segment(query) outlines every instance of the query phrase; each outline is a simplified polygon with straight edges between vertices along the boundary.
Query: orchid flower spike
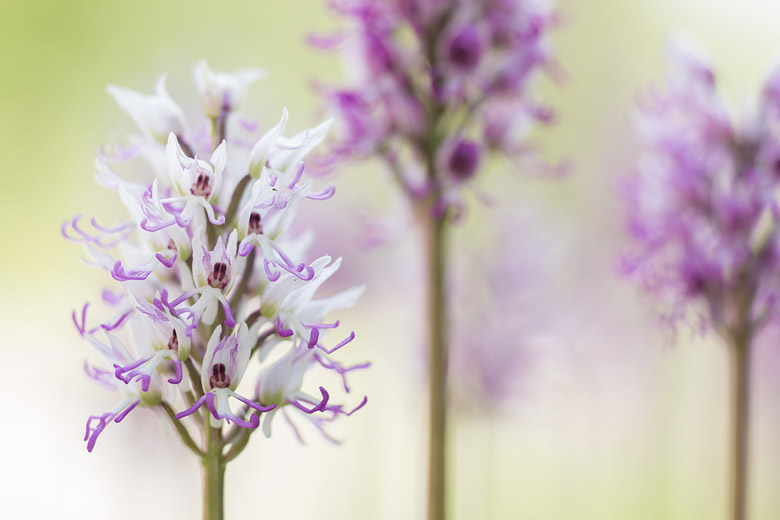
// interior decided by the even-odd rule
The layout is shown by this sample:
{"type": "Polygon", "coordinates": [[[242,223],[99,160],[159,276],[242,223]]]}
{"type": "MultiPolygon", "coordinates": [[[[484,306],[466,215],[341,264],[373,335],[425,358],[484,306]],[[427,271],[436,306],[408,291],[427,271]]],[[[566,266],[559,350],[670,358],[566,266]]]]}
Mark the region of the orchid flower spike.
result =
{"type": "Polygon", "coordinates": [[[349,20],[344,29],[329,37],[311,37],[311,44],[318,48],[343,52],[351,80],[342,85],[318,87],[330,108],[336,113],[337,141],[328,158],[334,163],[348,156],[358,160],[374,157],[382,161],[407,197],[429,210],[437,217],[450,216],[453,220],[464,210],[464,191],[476,188],[474,181],[479,178],[482,154],[505,156],[519,170],[558,174],[564,171],[563,165],[548,165],[528,142],[528,129],[554,122],[554,111],[535,98],[536,79],[544,75],[559,83],[564,76],[551,48],[549,34],[559,23],[559,16],[548,1],[507,0],[478,2],[462,1],[443,2],[423,1],[380,2],[373,0],[330,1],[333,11],[349,20]]]}
{"type": "Polygon", "coordinates": [[[339,320],[325,320],[327,314],[354,303],[363,288],[352,288],[321,299],[315,293],[341,265],[327,256],[308,264],[304,236],[290,233],[301,205],[333,198],[335,187],[312,178],[304,162],[325,139],[332,122],[327,121],[292,136],[285,135],[290,114],[285,108],[264,133],[257,132],[258,124],[239,113],[249,86],[264,74],[256,68],[228,74],[213,71],[202,61],[194,71],[195,87],[202,99],[203,114],[185,114],[167,92],[164,76],[158,81],[155,95],[147,96],[116,86],[108,90],[142,133],[101,150],[95,162],[96,180],[120,201],[129,216],[112,224],[78,215],[62,224],[63,237],[84,247],[84,262],[106,272],[113,286],[102,289],[98,305],[85,304],[72,318],[77,331],[100,361],[87,363],[87,376],[119,396],[113,409],[88,419],[85,439],[89,452],[109,424],[121,422],[135,409],[149,408],[171,424],[183,443],[200,458],[219,457],[219,466],[238,455],[263,416],[279,407],[310,411],[319,430],[323,420],[345,415],[329,398],[336,391],[323,387],[317,404],[300,391],[304,381],[317,381],[326,372],[336,373],[347,393],[346,373],[368,367],[368,362],[346,368],[335,360],[337,351],[354,341],[355,333],[338,334],[339,320]],[[292,346],[303,354],[295,358],[294,370],[271,369],[274,350],[292,346]],[[265,400],[273,381],[285,389],[284,399],[265,400]],[[203,121],[204,114],[212,123],[189,128],[186,121],[203,121]],[[258,394],[258,376],[265,379],[270,370],[271,376],[258,394]],[[238,388],[243,380],[245,388],[256,389],[253,396],[238,388]]]}

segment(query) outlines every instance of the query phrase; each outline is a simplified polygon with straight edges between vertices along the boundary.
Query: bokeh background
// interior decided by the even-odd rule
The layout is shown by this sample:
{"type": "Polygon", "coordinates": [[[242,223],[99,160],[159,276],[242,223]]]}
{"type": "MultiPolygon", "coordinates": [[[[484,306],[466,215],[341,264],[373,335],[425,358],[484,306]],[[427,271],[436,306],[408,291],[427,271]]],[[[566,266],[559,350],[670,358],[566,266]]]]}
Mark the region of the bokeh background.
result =
{"type": "MultiPolygon", "coordinates": [[[[541,81],[539,91],[560,113],[560,123],[533,136],[549,158],[571,160],[570,178],[555,182],[516,172],[516,165],[496,161],[480,184],[494,201],[488,207],[472,199],[468,222],[453,234],[453,255],[464,269],[495,267],[501,247],[512,247],[524,267],[523,248],[550,255],[543,278],[550,281],[550,293],[528,303],[544,328],[497,307],[490,311],[499,320],[516,321],[518,344],[527,350],[514,397],[497,408],[459,386],[450,438],[450,504],[454,519],[726,519],[727,503],[727,370],[725,349],[715,340],[684,330],[672,341],[655,325],[650,303],[616,275],[615,260],[623,243],[616,180],[630,170],[634,151],[631,112],[637,93],[663,78],[665,40],[672,31],[686,34],[711,52],[722,89],[736,107],[752,97],[780,53],[780,4],[770,0],[559,0],[567,24],[553,36],[558,56],[571,77],[563,87],[541,81]]],[[[305,47],[305,34],[332,30],[337,24],[321,0],[190,2],[88,0],[0,2],[0,347],[2,356],[0,502],[4,519],[197,518],[200,513],[200,466],[172,435],[163,436],[153,413],[135,413],[103,434],[94,453],[87,454],[82,438],[86,417],[112,407],[115,398],[86,379],[81,368],[90,351],[73,330],[69,313],[97,295],[108,276],[81,264],[79,247],[60,238],[59,223],[77,213],[100,216],[106,223],[119,216],[118,199],[93,183],[94,150],[134,127],[104,91],[108,82],[150,93],[157,75],[167,72],[170,93],[186,107],[197,108],[190,70],[203,57],[218,71],[259,65],[271,76],[252,87],[244,112],[268,126],[276,122],[282,106],[288,106],[294,131],[325,117],[311,88],[313,80],[338,81],[343,63],[305,47]]],[[[347,166],[337,174],[337,197],[300,217],[319,230],[316,252],[346,257],[337,286],[364,281],[369,288],[359,307],[341,315],[358,338],[341,359],[374,362],[372,370],[353,375],[353,387],[369,396],[367,408],[334,426],[344,445],[334,447],[309,430],[305,447],[279,422],[270,441],[258,435],[227,471],[227,518],[300,519],[418,519],[425,512],[426,420],[423,317],[415,233],[402,231],[384,248],[359,248],[365,218],[387,215],[402,223],[403,211],[387,178],[376,164],[347,166]]],[[[756,351],[749,518],[780,518],[780,409],[778,405],[780,346],[766,340],[756,351]]]]}

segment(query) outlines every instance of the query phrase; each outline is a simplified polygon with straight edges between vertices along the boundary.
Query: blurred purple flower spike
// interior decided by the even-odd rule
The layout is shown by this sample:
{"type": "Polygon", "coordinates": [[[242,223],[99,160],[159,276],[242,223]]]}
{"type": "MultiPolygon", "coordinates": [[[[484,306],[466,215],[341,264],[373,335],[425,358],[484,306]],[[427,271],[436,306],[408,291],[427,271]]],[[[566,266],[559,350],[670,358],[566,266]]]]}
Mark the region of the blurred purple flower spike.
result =
{"type": "Polygon", "coordinates": [[[655,94],[640,106],[638,125],[645,147],[634,175],[625,182],[623,193],[627,203],[627,228],[634,242],[623,263],[625,270],[638,279],[646,289],[670,304],[671,314],[679,319],[690,314],[685,311],[694,308],[707,324],[720,331],[738,326],[738,308],[746,305],[735,298],[741,287],[750,287],[750,305],[746,309],[752,325],[759,326],[774,317],[768,304],[776,299],[780,289],[779,266],[775,262],[780,244],[776,231],[778,215],[774,194],[780,183],[775,167],[780,139],[777,128],[778,116],[767,109],[780,98],[772,96],[771,82],[767,87],[759,110],[733,123],[715,89],[715,80],[711,69],[685,48],[675,45],[670,50],[672,58],[667,90],[655,94]]]}
{"type": "Polygon", "coordinates": [[[512,168],[545,170],[544,162],[527,141],[529,127],[554,121],[551,110],[534,102],[532,92],[533,78],[545,73],[559,80],[560,72],[548,44],[549,31],[559,22],[557,14],[542,1],[510,0],[331,0],[328,5],[351,22],[351,27],[330,38],[311,38],[314,46],[346,52],[350,81],[345,87],[319,86],[325,100],[336,113],[337,143],[332,151],[335,157],[377,158],[384,163],[418,219],[425,242],[428,300],[427,318],[430,337],[429,520],[443,520],[444,508],[447,395],[446,373],[449,329],[447,322],[447,225],[466,215],[466,190],[473,189],[478,197],[479,167],[488,161],[488,155],[511,156],[512,168]]]}
{"type": "MultiPolygon", "coordinates": [[[[439,198],[438,211],[462,207],[462,190],[467,184],[453,190],[449,178],[430,176],[424,184],[410,174],[431,152],[462,135],[479,150],[492,151],[528,159],[527,163],[537,169],[539,161],[532,148],[524,145],[528,132],[515,130],[521,119],[525,128],[554,120],[551,108],[540,106],[532,100],[529,80],[543,72],[558,80],[561,74],[549,47],[548,34],[560,21],[557,13],[543,2],[528,2],[517,0],[444,1],[414,0],[391,2],[376,0],[334,0],[329,3],[333,9],[353,22],[353,28],[329,37],[311,37],[310,42],[317,47],[346,52],[352,82],[344,87],[320,86],[325,99],[337,114],[338,141],[333,150],[335,155],[362,158],[376,155],[385,162],[409,197],[417,199],[433,195],[439,198]]],[[[475,170],[459,177],[460,182],[474,176],[475,170]]]]}
{"type": "Polygon", "coordinates": [[[733,118],[717,93],[715,73],[699,55],[677,42],[670,46],[669,72],[666,89],[651,94],[640,107],[638,124],[644,147],[633,176],[623,186],[627,209],[627,229],[633,243],[623,260],[624,271],[666,304],[668,322],[673,324],[693,316],[703,329],[716,331],[728,345],[733,376],[731,453],[732,483],[732,519],[745,519],[750,395],[750,359],[756,337],[778,318],[777,298],[780,291],[780,213],[776,202],[780,181],[777,168],[780,143],[780,90],[778,86],[779,68],[770,76],[755,109],[733,118]]]}

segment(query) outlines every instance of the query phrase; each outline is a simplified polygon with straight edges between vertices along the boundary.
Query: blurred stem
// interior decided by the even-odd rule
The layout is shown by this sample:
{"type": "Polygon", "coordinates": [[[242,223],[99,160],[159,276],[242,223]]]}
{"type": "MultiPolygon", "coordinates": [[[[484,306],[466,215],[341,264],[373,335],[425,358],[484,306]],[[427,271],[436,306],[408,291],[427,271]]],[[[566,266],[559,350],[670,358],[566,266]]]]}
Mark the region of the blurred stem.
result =
{"type": "Polygon", "coordinates": [[[247,186],[251,180],[251,176],[247,173],[239,182],[236,187],[232,198],[225,214],[225,223],[230,226],[233,220],[236,215],[240,201],[247,186]]]}
{"type": "Polygon", "coordinates": [[[228,114],[226,111],[222,110],[220,114],[217,118],[211,119],[212,150],[212,153],[219,146],[225,137],[226,133],[226,126],[228,114]]]}
{"type": "Polygon", "coordinates": [[[204,393],[203,389],[201,387],[201,376],[192,359],[190,356],[185,362],[185,364],[188,370],[192,388],[193,388],[198,398],[203,397],[204,393]]]}
{"type": "Polygon", "coordinates": [[[211,249],[216,246],[217,238],[217,230],[216,226],[210,223],[207,223],[206,228],[207,239],[208,247],[211,249]]]}
{"type": "Polygon", "coordinates": [[[428,507],[428,520],[446,520],[446,471],[447,367],[446,308],[445,282],[446,278],[446,254],[447,210],[437,214],[435,207],[441,195],[436,169],[436,165],[439,148],[444,136],[444,130],[440,127],[446,111],[446,106],[438,97],[441,79],[437,56],[438,42],[455,8],[447,8],[424,29],[424,42],[423,51],[430,67],[431,88],[426,139],[419,145],[425,159],[427,181],[430,190],[428,200],[417,205],[418,216],[425,230],[423,238],[426,242],[427,258],[429,341],[430,398],[428,507]]]}
{"type": "Polygon", "coordinates": [[[213,428],[207,423],[205,427],[206,439],[206,447],[205,454],[202,459],[203,471],[203,520],[224,520],[224,487],[225,461],[222,454],[223,448],[221,428],[213,428]]]}
{"type": "Polygon", "coordinates": [[[276,333],[275,327],[265,331],[259,334],[256,342],[251,351],[250,356],[254,356],[255,352],[261,348],[267,339],[276,333]]]}
{"type": "Polygon", "coordinates": [[[238,311],[240,310],[242,300],[244,300],[244,294],[246,291],[253,272],[255,260],[255,249],[253,249],[246,258],[243,272],[240,280],[233,293],[230,303],[231,308],[234,315],[238,315],[238,311]]]}
{"type": "Polygon", "coordinates": [[[429,493],[428,520],[445,520],[446,459],[446,438],[447,390],[446,386],[447,358],[445,321],[446,313],[444,292],[446,252],[446,217],[436,218],[429,214],[425,214],[420,217],[427,223],[427,234],[426,239],[428,251],[428,280],[429,284],[428,305],[430,357],[430,427],[429,450],[429,476],[428,489],[429,493]]]}
{"type": "Polygon", "coordinates": [[[730,333],[730,344],[732,380],[731,403],[732,408],[731,417],[731,448],[732,520],[745,520],[746,516],[747,474],[748,470],[749,444],[750,374],[750,356],[752,340],[752,333],[749,327],[730,333]]]}

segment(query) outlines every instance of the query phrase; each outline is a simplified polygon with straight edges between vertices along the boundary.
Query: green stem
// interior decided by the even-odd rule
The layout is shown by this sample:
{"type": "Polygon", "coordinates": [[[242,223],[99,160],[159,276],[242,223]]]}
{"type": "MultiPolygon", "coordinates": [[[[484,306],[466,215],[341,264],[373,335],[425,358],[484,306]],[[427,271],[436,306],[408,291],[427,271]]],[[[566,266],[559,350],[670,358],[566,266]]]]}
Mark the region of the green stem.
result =
{"type": "Polygon", "coordinates": [[[428,487],[429,493],[428,520],[445,520],[446,459],[447,373],[447,357],[445,321],[446,314],[444,289],[445,273],[446,218],[433,218],[429,215],[423,215],[429,224],[427,240],[428,250],[428,278],[429,282],[428,309],[428,317],[430,321],[430,405],[429,478],[428,487]]]}
{"type": "Polygon", "coordinates": [[[217,227],[213,225],[209,224],[206,227],[206,231],[208,246],[211,250],[216,246],[217,238],[217,227]]]}
{"type": "Polygon", "coordinates": [[[241,301],[247,299],[243,297],[246,291],[253,272],[255,260],[255,249],[253,249],[246,258],[245,265],[240,281],[233,291],[233,294],[230,303],[231,308],[234,315],[238,315],[240,308],[241,301]]]}
{"type": "Polygon", "coordinates": [[[259,334],[256,342],[251,351],[250,356],[254,356],[255,352],[261,348],[266,340],[277,332],[274,327],[273,329],[269,329],[259,334]]]}
{"type": "Polygon", "coordinates": [[[198,398],[203,397],[204,393],[201,387],[201,377],[199,371],[194,364],[192,357],[188,357],[184,364],[188,370],[192,388],[193,388],[198,398]]]}
{"type": "Polygon", "coordinates": [[[202,459],[203,473],[203,520],[224,520],[224,485],[225,463],[222,452],[223,448],[221,428],[206,427],[206,453],[202,459]]]}
{"type": "Polygon", "coordinates": [[[225,213],[225,223],[230,226],[237,212],[240,201],[247,186],[251,180],[251,176],[247,173],[239,182],[234,190],[234,194],[225,213]]]}
{"type": "Polygon", "coordinates": [[[732,520],[745,520],[747,505],[747,483],[749,448],[750,371],[750,357],[752,336],[748,330],[744,332],[731,334],[730,342],[732,381],[731,449],[732,520]]]}
{"type": "Polygon", "coordinates": [[[224,111],[217,117],[211,120],[212,149],[213,151],[220,145],[226,134],[226,123],[228,114],[224,111]]]}
{"type": "Polygon", "coordinates": [[[248,328],[251,328],[254,323],[261,317],[261,314],[259,308],[248,315],[245,321],[245,324],[246,322],[248,328]]]}

